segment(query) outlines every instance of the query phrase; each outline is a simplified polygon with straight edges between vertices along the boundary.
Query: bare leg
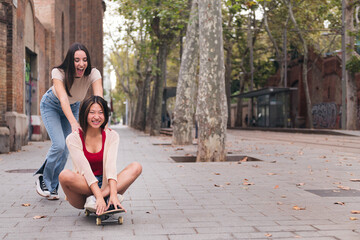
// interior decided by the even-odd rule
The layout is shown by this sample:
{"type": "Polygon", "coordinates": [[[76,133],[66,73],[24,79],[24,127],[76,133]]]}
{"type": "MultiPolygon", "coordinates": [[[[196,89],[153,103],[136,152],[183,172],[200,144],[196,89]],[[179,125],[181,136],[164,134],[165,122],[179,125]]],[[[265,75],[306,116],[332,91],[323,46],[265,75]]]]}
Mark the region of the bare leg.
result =
{"type": "Polygon", "coordinates": [[[130,186],[138,177],[141,173],[142,171],[142,167],[138,162],[134,162],[130,164],[123,170],[117,175],[117,189],[118,193],[122,194],[126,193],[125,192],[130,186]]]}
{"type": "Polygon", "coordinates": [[[59,178],[60,183],[69,203],[74,207],[79,209],[83,209],[87,197],[93,194],[85,179],[85,177],[79,174],[73,172],[67,169],[65,169],[60,173],[59,178]]]}
{"type": "MultiPolygon", "coordinates": [[[[129,187],[137,178],[141,173],[142,171],[142,167],[138,162],[134,162],[126,166],[117,176],[117,192],[121,194],[124,194],[125,192],[129,187]]],[[[102,192],[103,196],[107,196],[111,193],[110,192],[109,186],[106,186],[106,188],[102,189],[102,192]]]]}

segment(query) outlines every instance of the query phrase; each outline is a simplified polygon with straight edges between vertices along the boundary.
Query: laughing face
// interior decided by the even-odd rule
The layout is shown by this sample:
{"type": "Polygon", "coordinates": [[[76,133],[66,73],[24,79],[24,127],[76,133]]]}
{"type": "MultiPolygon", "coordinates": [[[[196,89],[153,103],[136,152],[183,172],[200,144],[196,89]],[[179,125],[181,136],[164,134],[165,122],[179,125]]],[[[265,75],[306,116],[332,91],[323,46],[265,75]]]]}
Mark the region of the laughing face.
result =
{"type": "Polygon", "coordinates": [[[77,77],[81,77],[83,76],[86,69],[88,65],[87,58],[87,57],[86,53],[82,50],[77,50],[74,55],[74,60],[75,72],[75,76],[77,77]]]}
{"type": "Polygon", "coordinates": [[[104,114],[103,110],[99,104],[97,103],[93,103],[95,104],[91,105],[89,113],[87,118],[88,126],[92,128],[100,128],[101,126],[104,122],[104,114]]]}

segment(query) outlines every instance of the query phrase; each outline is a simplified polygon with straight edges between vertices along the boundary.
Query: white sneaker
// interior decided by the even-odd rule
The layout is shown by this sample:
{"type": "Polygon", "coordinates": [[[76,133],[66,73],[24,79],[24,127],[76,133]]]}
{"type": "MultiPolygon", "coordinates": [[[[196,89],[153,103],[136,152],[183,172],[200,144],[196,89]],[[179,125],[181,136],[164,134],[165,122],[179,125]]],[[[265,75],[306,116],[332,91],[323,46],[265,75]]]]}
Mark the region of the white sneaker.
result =
{"type": "Polygon", "coordinates": [[[45,184],[43,180],[43,175],[39,175],[39,176],[36,180],[35,184],[36,186],[36,190],[38,194],[44,197],[49,197],[50,195],[50,193],[45,184]]]}
{"type": "Polygon", "coordinates": [[[92,196],[87,197],[84,206],[85,209],[92,212],[96,212],[96,199],[94,195],[90,195],[92,196]]]}

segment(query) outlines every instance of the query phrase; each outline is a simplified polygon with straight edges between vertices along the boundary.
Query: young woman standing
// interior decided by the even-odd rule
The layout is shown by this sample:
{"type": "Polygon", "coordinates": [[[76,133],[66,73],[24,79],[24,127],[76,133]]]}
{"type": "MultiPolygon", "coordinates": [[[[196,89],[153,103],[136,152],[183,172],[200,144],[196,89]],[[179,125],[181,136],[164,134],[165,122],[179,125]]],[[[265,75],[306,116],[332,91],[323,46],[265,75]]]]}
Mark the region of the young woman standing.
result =
{"type": "Polygon", "coordinates": [[[90,86],[92,86],[93,94],[99,96],[103,96],[103,91],[101,75],[97,69],[92,67],[89,53],[85,46],[79,43],[73,43],[70,47],[62,64],[52,70],[52,75],[53,85],[44,95],[40,103],[40,110],[43,122],[51,140],[51,146],[47,154],[45,161],[35,174],[39,174],[36,183],[36,189],[38,194],[51,200],[55,200],[59,199],[58,191],[59,181],[58,177],[60,173],[64,168],[68,157],[68,150],[65,143],[65,139],[70,133],[78,130],[81,125],[77,122],[78,118],[80,102],[84,99],[90,86]]]}
{"type": "Polygon", "coordinates": [[[67,199],[72,206],[81,209],[85,208],[100,215],[111,207],[116,209],[121,207],[122,195],[137,178],[142,173],[142,168],[140,164],[136,162],[130,164],[118,174],[116,165],[119,140],[119,135],[114,131],[105,127],[109,118],[109,113],[107,103],[102,97],[96,96],[91,96],[82,103],[79,115],[81,130],[72,133],[67,137],[66,141],[71,157],[73,163],[74,171],[66,169],[60,173],[59,179],[67,199]]]}

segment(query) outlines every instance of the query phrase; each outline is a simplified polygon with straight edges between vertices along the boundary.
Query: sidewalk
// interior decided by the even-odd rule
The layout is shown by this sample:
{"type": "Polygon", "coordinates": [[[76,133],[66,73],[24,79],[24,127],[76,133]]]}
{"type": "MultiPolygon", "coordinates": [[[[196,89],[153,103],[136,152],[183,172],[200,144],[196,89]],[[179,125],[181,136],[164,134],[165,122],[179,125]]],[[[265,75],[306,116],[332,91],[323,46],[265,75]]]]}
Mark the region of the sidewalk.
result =
{"type": "MultiPolygon", "coordinates": [[[[0,239],[157,239],[161,240],[208,239],[330,239],[360,240],[360,215],[350,213],[354,210],[360,210],[360,183],[350,179],[360,179],[360,138],[352,136],[317,135],[309,134],[228,130],[227,141],[227,150],[232,155],[250,156],[262,160],[257,162],[189,163],[176,163],[169,156],[196,155],[196,145],[175,147],[170,145],[171,137],[154,137],[126,127],[111,127],[120,133],[120,144],[118,158],[118,171],[134,160],[140,162],[143,167],[143,173],[125,195],[123,206],[127,209],[123,225],[96,226],[94,217],[85,217],[83,211],[70,206],[60,189],[60,201],[49,201],[40,197],[35,190],[33,172],[42,164],[51,142],[32,142],[19,152],[0,155],[0,239]],[[35,216],[45,216],[35,220],[35,216]],[[21,204],[30,204],[27,208],[21,204]]],[[[71,159],[65,168],[71,168],[71,159]]]]}

